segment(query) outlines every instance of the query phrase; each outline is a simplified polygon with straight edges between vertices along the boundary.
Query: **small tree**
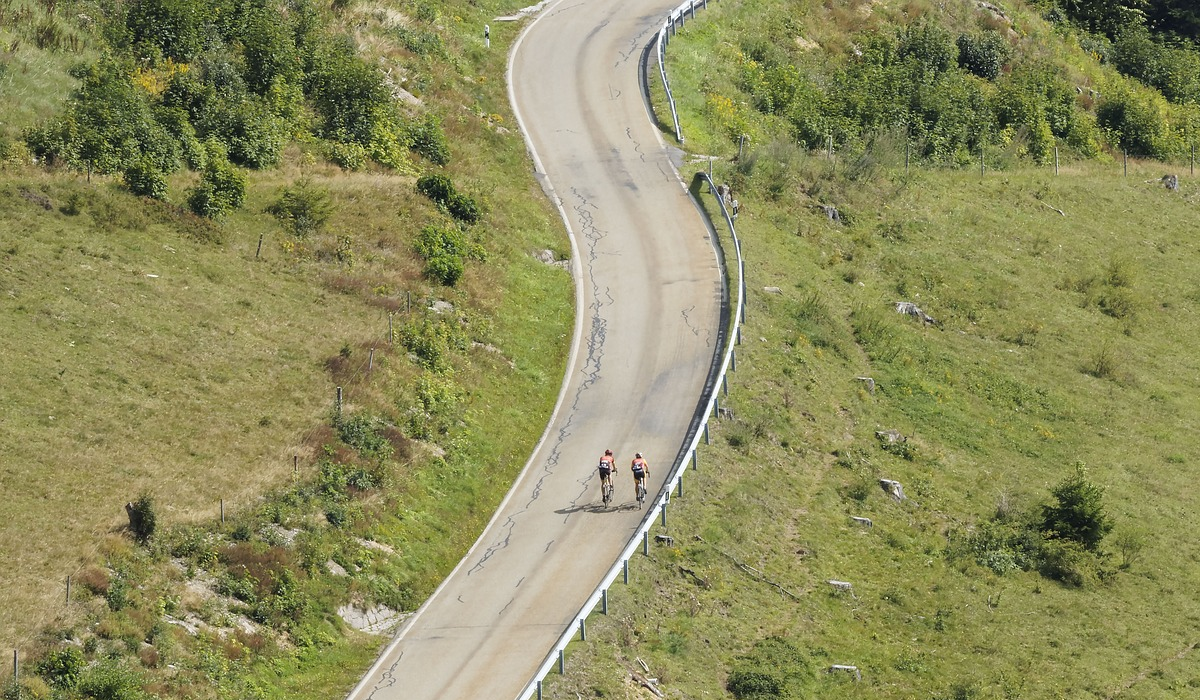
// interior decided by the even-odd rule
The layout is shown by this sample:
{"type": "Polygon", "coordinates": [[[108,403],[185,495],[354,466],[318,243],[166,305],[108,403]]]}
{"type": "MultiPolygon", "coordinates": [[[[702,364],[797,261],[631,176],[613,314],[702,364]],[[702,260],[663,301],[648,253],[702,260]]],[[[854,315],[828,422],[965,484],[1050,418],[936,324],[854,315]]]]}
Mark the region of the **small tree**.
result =
{"type": "Polygon", "coordinates": [[[293,185],[284,189],[278,200],[269,206],[267,211],[275,216],[286,229],[298,238],[304,238],[321,230],[332,216],[333,207],[328,190],[315,185],[307,178],[302,178],[293,185]]]}
{"type": "Polygon", "coordinates": [[[1113,523],[1106,511],[1103,501],[1104,489],[1088,480],[1085,465],[1077,461],[1074,473],[1058,485],[1053,491],[1054,502],[1043,507],[1043,528],[1049,538],[1065,539],[1078,543],[1091,552],[1097,551],[1101,541],[1112,529],[1113,523]]]}
{"type": "Polygon", "coordinates": [[[142,494],[137,500],[126,505],[126,509],[129,519],[131,531],[139,542],[144,543],[148,542],[156,530],[156,513],[152,498],[147,494],[142,494]]]}

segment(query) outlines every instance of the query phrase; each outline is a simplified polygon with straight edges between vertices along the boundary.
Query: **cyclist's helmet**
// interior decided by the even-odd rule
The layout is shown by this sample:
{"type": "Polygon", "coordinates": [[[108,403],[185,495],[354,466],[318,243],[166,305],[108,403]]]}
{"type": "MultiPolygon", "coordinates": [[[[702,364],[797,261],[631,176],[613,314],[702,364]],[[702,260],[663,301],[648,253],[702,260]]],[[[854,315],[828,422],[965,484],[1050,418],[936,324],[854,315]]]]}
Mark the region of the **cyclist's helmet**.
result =
{"type": "Polygon", "coordinates": [[[643,458],[643,457],[642,453],[638,452],[636,454],[636,458],[643,458]]]}
{"type": "Polygon", "coordinates": [[[605,455],[608,456],[614,455],[611,449],[606,449],[605,451],[605,455]]]}

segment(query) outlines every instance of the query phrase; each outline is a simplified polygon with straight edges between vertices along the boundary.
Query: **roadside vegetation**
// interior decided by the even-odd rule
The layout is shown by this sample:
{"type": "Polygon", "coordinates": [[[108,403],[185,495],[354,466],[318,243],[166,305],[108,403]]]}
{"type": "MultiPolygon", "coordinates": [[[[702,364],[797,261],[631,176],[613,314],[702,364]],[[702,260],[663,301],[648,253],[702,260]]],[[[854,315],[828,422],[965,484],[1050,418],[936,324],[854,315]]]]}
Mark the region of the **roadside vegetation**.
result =
{"type": "MultiPolygon", "coordinates": [[[[724,408],[682,497],[672,499],[669,523],[652,531],[672,538],[631,561],[630,585],[610,590],[607,614],[588,620],[588,641],[570,645],[565,676],[548,676],[547,698],[649,696],[631,675],[654,678],[667,697],[798,698],[1172,698],[1196,694],[1200,673],[1193,632],[1200,610],[1190,593],[1200,582],[1188,516],[1197,506],[1188,466],[1198,459],[1194,344],[1200,339],[1193,228],[1200,191],[1189,169],[1197,103],[1142,82],[1094,48],[1130,40],[1045,3],[749,3],[721,0],[684,26],[668,48],[668,67],[688,149],[733,189],[747,270],[749,312],[724,408]],[[931,318],[897,313],[897,302],[911,302],[931,318]]],[[[1172,65],[1192,60],[1194,29],[1164,36],[1153,10],[1188,13],[1181,3],[1140,4],[1144,26],[1125,24],[1173,55],[1172,65]]],[[[1074,9],[1115,5],[1079,2],[1074,9]]]]}
{"type": "Polygon", "coordinates": [[[423,601],[465,552],[508,489],[545,426],[562,378],[573,309],[570,276],[533,255],[565,250],[560,223],[532,178],[504,91],[505,49],[518,25],[494,23],[486,50],[481,27],[520,6],[480,3],[143,0],[137,3],[0,0],[0,324],[0,405],[0,515],[0,641],[20,654],[19,683],[6,665],[0,683],[4,698],[325,698],[343,695],[366,669],[394,624],[423,601]],[[369,634],[351,626],[369,616],[380,625],[369,634]]]}

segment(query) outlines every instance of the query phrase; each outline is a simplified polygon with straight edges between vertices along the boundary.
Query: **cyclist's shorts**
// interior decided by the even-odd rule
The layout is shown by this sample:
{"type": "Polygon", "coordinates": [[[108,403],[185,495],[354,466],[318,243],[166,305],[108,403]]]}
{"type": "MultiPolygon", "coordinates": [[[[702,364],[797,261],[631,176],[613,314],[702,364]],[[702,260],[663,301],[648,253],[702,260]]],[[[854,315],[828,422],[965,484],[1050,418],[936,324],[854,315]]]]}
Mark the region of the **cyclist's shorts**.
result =
{"type": "Polygon", "coordinates": [[[604,479],[608,478],[611,473],[611,468],[603,466],[599,467],[599,473],[601,478],[604,479]]]}
{"type": "Polygon", "coordinates": [[[644,479],[645,475],[645,471],[643,470],[634,469],[633,472],[635,479],[640,480],[644,479]]]}

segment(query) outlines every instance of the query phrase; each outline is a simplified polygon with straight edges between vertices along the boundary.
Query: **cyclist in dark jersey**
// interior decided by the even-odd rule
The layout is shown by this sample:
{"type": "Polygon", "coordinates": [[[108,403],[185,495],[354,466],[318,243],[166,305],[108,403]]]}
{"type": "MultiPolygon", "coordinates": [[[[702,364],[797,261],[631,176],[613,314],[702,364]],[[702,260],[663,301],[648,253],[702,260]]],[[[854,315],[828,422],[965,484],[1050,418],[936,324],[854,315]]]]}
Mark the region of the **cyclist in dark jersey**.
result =
{"type": "Polygon", "coordinates": [[[631,467],[635,480],[635,499],[637,495],[637,488],[640,483],[644,487],[646,477],[649,475],[649,468],[648,463],[643,457],[642,453],[637,452],[631,463],[631,467]]]}
{"type": "Polygon", "coordinates": [[[615,458],[611,449],[606,449],[599,462],[599,471],[602,488],[605,484],[612,485],[611,475],[614,470],[615,464],[615,458]]]}

